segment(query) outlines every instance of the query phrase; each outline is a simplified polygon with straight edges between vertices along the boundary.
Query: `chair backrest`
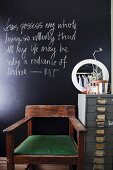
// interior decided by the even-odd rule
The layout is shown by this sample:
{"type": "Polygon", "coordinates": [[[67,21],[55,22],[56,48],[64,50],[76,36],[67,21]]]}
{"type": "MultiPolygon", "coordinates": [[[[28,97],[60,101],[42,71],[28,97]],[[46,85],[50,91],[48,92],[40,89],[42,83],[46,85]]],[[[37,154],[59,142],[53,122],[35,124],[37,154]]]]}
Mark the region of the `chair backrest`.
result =
{"type": "Polygon", "coordinates": [[[73,105],[27,105],[25,111],[25,117],[31,116],[36,117],[75,117],[75,106],[73,105]]]}

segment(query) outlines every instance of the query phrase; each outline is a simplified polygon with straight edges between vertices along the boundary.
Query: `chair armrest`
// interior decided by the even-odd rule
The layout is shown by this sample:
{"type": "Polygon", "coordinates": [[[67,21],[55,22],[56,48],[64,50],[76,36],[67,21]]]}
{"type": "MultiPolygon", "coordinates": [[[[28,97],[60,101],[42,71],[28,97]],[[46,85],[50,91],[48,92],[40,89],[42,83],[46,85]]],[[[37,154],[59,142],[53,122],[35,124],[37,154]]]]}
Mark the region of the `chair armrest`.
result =
{"type": "Polygon", "coordinates": [[[77,132],[86,132],[87,131],[85,127],[74,117],[70,117],[69,119],[74,128],[77,132]]]}
{"type": "Polygon", "coordinates": [[[4,133],[14,131],[14,130],[22,125],[31,119],[33,117],[26,117],[17,122],[13,124],[7,128],[3,130],[4,133]]]}

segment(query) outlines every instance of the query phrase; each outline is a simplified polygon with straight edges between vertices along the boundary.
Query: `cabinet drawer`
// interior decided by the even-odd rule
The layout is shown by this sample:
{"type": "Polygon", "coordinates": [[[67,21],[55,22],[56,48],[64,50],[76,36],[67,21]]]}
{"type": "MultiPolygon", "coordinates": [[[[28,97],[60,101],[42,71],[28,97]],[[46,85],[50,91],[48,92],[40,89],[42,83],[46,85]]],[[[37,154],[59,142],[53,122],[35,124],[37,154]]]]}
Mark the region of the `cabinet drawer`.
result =
{"type": "Polygon", "coordinates": [[[85,151],[85,155],[88,156],[92,156],[95,157],[93,156],[103,157],[108,156],[110,156],[108,157],[113,156],[113,150],[111,149],[98,150],[94,150],[96,149],[94,148],[90,149],[86,149],[85,151]]]}
{"type": "Polygon", "coordinates": [[[113,135],[109,135],[98,137],[94,135],[89,135],[91,136],[86,135],[86,143],[92,142],[96,141],[94,142],[104,142],[108,143],[109,142],[113,142],[113,135]]]}
{"type": "Polygon", "coordinates": [[[89,136],[93,136],[91,135],[95,136],[102,135],[106,135],[107,137],[113,135],[113,128],[109,128],[111,127],[107,128],[98,128],[100,129],[96,128],[87,128],[87,132],[86,135],[89,136]],[[102,132],[100,135],[99,130],[103,131],[102,132]],[[104,130],[104,134],[103,132],[104,130]]]}
{"type": "Polygon", "coordinates": [[[96,164],[85,164],[84,166],[84,170],[112,170],[112,164],[103,164],[97,167],[97,166],[94,165],[96,164]]]}
{"type": "Polygon", "coordinates": [[[97,122],[93,120],[94,121],[89,121],[89,119],[86,123],[87,128],[91,128],[95,127],[96,128],[97,127],[110,128],[108,127],[112,128],[113,126],[113,118],[112,120],[108,119],[110,120],[107,119],[103,122],[98,122],[100,121],[97,122]]]}
{"type": "Polygon", "coordinates": [[[113,97],[92,97],[90,98],[91,97],[87,98],[87,105],[99,105],[97,104],[102,105],[110,105],[111,104],[112,106],[113,102],[113,97]]]}
{"type": "Polygon", "coordinates": [[[93,157],[85,156],[85,160],[84,161],[85,163],[89,163],[90,161],[91,165],[93,163],[102,163],[103,161],[104,164],[108,164],[112,163],[112,157],[93,157]]]}
{"type": "Polygon", "coordinates": [[[95,112],[91,113],[93,112],[90,112],[86,113],[86,121],[88,121],[92,120],[90,121],[94,120],[95,121],[96,120],[98,115],[105,115],[105,118],[109,119],[113,119],[113,112],[107,112],[101,113],[95,112]]]}
{"type": "Polygon", "coordinates": [[[90,105],[89,107],[88,105],[86,112],[90,112],[90,113],[94,112],[92,113],[97,112],[101,112],[99,113],[104,112],[108,112],[106,113],[111,112],[113,113],[113,105],[108,105],[110,106],[106,105],[90,105]]]}
{"type": "Polygon", "coordinates": [[[112,150],[113,152],[113,143],[111,142],[103,142],[99,143],[95,142],[90,143],[92,142],[87,142],[86,145],[85,149],[87,150],[88,148],[88,150],[95,149],[99,149],[112,150]]]}

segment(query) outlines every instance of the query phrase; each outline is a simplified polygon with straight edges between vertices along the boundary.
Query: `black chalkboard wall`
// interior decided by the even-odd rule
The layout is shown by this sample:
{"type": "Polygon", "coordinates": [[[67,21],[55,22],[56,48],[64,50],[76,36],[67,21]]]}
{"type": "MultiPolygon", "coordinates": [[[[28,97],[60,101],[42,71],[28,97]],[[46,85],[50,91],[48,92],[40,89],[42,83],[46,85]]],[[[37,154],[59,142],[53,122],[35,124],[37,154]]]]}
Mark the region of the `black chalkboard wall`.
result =
{"type": "Polygon", "coordinates": [[[106,65],[110,74],[111,56],[111,52],[110,45],[111,41],[110,24],[110,0],[55,0],[9,0],[11,1],[4,0],[0,0],[0,156],[5,155],[5,138],[2,130],[9,125],[10,125],[24,116],[24,110],[26,105],[31,104],[73,104],[77,105],[77,98],[78,90],[72,85],[71,76],[72,70],[77,63],[84,59],[93,58],[93,52],[101,47],[104,50],[96,54],[97,59],[106,65]]]}

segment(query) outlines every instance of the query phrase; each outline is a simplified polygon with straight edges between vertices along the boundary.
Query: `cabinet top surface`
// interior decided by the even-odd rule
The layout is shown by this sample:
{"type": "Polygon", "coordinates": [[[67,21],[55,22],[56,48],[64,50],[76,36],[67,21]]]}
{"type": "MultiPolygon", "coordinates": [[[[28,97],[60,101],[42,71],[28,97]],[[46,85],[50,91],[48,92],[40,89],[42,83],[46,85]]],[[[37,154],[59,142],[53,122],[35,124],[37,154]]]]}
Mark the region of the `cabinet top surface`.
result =
{"type": "Polygon", "coordinates": [[[90,98],[95,97],[113,97],[113,94],[97,94],[99,95],[92,94],[94,95],[88,94],[78,94],[78,96],[85,96],[83,97],[87,96],[85,97],[92,97],[90,98]]]}

